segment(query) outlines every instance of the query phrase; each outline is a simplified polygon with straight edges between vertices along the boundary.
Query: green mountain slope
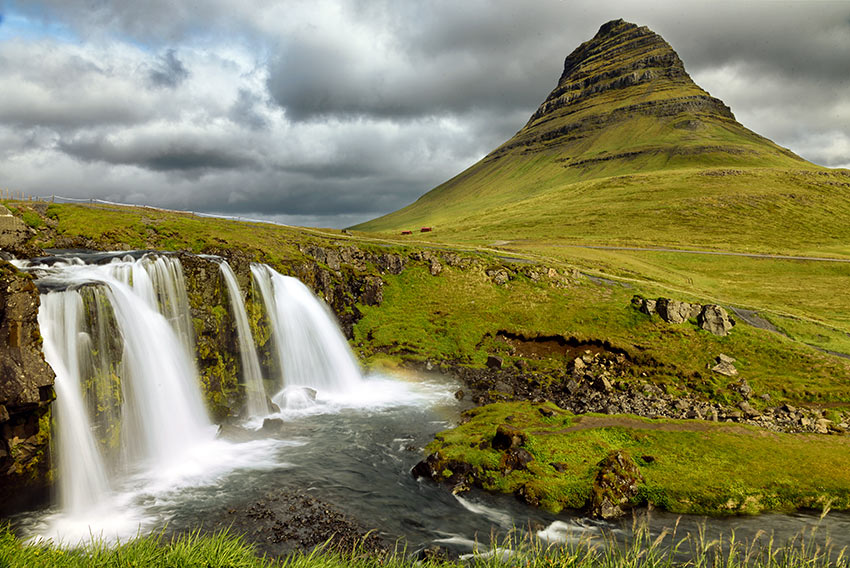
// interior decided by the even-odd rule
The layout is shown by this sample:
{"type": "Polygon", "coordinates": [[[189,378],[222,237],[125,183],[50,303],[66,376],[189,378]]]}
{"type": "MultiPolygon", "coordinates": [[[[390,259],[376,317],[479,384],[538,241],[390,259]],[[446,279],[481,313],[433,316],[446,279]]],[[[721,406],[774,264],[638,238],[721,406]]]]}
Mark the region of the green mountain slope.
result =
{"type": "Polygon", "coordinates": [[[495,239],[579,239],[585,242],[755,247],[764,242],[764,231],[798,225],[799,246],[822,243],[846,231],[834,213],[850,214],[850,174],[845,171],[830,171],[808,162],[739,124],[728,107],[694,84],[671,45],[649,29],[619,20],[604,24],[596,35],[568,56],[558,85],[517,134],[477,163],[401,210],[353,228],[366,231],[396,231],[434,225],[437,238],[483,241],[495,239]]]}

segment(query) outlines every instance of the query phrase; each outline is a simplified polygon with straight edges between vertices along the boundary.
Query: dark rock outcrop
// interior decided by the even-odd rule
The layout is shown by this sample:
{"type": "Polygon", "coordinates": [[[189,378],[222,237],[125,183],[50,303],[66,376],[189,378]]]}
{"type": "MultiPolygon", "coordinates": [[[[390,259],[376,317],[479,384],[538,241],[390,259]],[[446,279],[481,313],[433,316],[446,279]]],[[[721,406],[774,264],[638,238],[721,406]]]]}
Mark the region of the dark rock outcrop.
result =
{"type": "Polygon", "coordinates": [[[611,519],[623,516],[630,510],[637,495],[639,486],[644,480],[639,468],[628,454],[621,450],[617,450],[609,455],[599,463],[599,469],[593,483],[590,499],[587,510],[590,515],[605,519],[611,519]]]}
{"type": "Polygon", "coordinates": [[[49,451],[50,404],[54,398],[54,373],[44,360],[41,347],[42,343],[37,317],[40,300],[31,276],[21,272],[7,262],[0,260],[0,486],[4,497],[0,501],[0,515],[43,501],[48,497],[47,489],[51,482],[49,451]]]}

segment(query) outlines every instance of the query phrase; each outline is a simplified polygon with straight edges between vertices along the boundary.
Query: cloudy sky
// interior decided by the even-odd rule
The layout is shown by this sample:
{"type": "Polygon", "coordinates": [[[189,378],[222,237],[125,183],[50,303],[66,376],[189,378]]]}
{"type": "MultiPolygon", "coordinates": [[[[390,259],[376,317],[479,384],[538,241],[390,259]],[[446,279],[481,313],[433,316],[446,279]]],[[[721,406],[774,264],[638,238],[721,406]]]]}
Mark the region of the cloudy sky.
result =
{"type": "Polygon", "coordinates": [[[470,165],[516,132],[557,83],[565,56],[608,20],[620,18],[651,27],[675,47],[696,82],[729,105],[741,123],[818,164],[850,168],[850,1],[687,1],[349,0],[0,0],[0,187],[37,195],[57,194],[262,218],[301,225],[343,227],[395,210],[470,165]]]}

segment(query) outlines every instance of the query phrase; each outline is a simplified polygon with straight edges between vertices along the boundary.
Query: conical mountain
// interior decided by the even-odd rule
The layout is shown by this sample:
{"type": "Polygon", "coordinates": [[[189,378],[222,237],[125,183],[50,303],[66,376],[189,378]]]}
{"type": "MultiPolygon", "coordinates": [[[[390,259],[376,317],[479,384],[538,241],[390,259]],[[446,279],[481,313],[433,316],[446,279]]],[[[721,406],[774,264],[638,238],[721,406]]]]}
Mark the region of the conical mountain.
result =
{"type": "MultiPolygon", "coordinates": [[[[372,231],[415,230],[424,225],[435,226],[434,238],[458,238],[484,241],[496,239],[579,239],[585,242],[627,242],[637,244],[682,244],[681,230],[728,222],[729,215],[745,217],[741,229],[753,223],[760,231],[792,224],[822,229],[822,220],[801,202],[791,204],[768,219],[758,209],[770,201],[780,205],[788,194],[806,194],[814,172],[827,172],[742,126],[723,102],[713,97],[694,83],[674,49],[654,31],[620,20],[605,23],[594,37],[568,55],[558,84],[520,131],[473,166],[419,198],[414,204],[354,228],[372,231]]],[[[716,245],[716,227],[696,234],[687,244],[716,245]]]]}

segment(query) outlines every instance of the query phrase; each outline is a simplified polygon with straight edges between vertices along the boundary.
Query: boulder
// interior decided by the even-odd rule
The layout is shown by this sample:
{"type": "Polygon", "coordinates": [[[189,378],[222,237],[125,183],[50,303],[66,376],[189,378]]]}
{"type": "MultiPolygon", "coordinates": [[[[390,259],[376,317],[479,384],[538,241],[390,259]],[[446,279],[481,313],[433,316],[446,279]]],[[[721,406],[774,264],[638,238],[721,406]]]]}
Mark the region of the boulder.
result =
{"type": "Polygon", "coordinates": [[[491,369],[501,369],[503,365],[503,359],[499,357],[495,356],[488,356],[486,363],[486,366],[491,369]]]}
{"type": "Polygon", "coordinates": [[[715,360],[715,365],[710,369],[713,371],[725,376],[734,377],[738,375],[738,371],[733,364],[735,359],[721,353],[715,360]]]}
{"type": "Polygon", "coordinates": [[[660,298],[656,301],[655,310],[661,317],[665,321],[669,323],[678,324],[682,323],[693,317],[696,317],[700,312],[700,305],[683,302],[666,298],[660,298]]]}
{"type": "Polygon", "coordinates": [[[594,480],[588,507],[589,514],[595,517],[610,519],[621,517],[632,508],[633,501],[637,497],[639,486],[643,483],[644,479],[638,467],[630,456],[622,450],[618,450],[611,453],[598,464],[599,468],[594,480]]]}
{"type": "Polygon", "coordinates": [[[727,311],[719,305],[710,304],[702,307],[697,320],[700,327],[708,332],[718,336],[726,336],[735,324],[734,320],[730,318],[727,311]]]}

